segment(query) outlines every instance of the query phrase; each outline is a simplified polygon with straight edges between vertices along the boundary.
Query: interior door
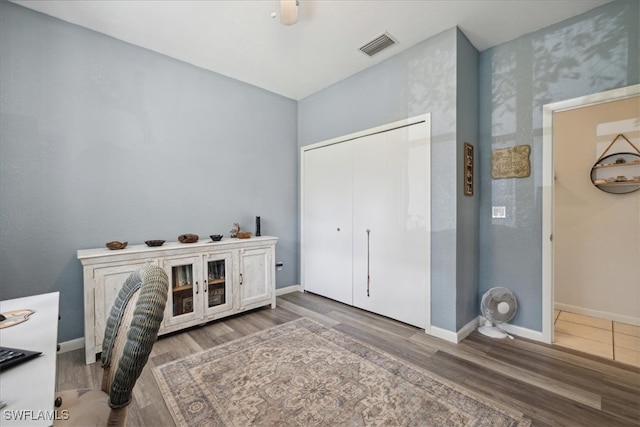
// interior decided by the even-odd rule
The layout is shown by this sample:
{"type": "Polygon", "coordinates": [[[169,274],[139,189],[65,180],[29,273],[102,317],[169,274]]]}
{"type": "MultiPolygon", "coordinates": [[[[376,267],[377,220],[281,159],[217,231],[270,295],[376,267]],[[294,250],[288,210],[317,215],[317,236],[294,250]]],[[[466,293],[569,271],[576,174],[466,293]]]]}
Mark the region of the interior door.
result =
{"type": "Polygon", "coordinates": [[[303,155],[303,174],[302,279],[304,290],[328,297],[347,304],[352,304],[352,163],[352,143],[347,142],[305,151],[303,155]]]}
{"type": "Polygon", "coordinates": [[[353,305],[423,328],[427,325],[428,286],[430,257],[429,252],[429,156],[426,123],[412,125],[364,137],[354,141],[353,190],[353,305]]]}

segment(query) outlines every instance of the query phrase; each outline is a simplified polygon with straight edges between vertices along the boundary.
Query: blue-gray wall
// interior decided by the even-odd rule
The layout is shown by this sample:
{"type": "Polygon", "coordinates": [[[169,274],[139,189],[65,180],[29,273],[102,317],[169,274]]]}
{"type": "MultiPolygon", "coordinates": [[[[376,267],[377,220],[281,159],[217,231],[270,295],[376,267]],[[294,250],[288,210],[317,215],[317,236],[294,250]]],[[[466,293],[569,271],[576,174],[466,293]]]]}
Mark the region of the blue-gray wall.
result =
{"type": "MultiPolygon", "coordinates": [[[[461,112],[473,114],[472,120],[460,127],[464,138],[475,144],[477,137],[477,74],[470,75],[477,67],[477,52],[456,28],[452,28],[355,75],[298,102],[298,144],[302,146],[430,112],[432,127],[431,133],[432,179],[431,191],[432,209],[431,301],[432,325],[449,330],[456,330],[458,318],[469,319],[476,316],[477,278],[458,274],[458,267],[477,264],[475,244],[463,250],[466,262],[458,264],[457,211],[461,193],[458,186],[462,165],[461,150],[464,139],[458,139],[457,102],[469,103],[461,108],[461,112]],[[465,84],[468,94],[460,94],[457,89],[458,60],[470,67],[464,74],[473,80],[465,84]],[[465,300],[473,300],[473,313],[457,313],[456,306],[459,294],[465,300]]],[[[476,221],[472,212],[470,222],[464,227],[476,234],[476,221]]]]}
{"type": "Polygon", "coordinates": [[[457,173],[456,177],[457,187],[457,239],[456,243],[457,253],[456,314],[456,331],[475,319],[479,311],[478,290],[478,273],[480,256],[478,252],[479,236],[478,220],[479,210],[480,190],[479,186],[478,153],[480,149],[479,139],[479,90],[478,67],[479,53],[463,34],[459,33],[457,40],[457,89],[456,93],[457,119],[457,153],[456,157],[457,173]],[[474,145],[474,196],[464,196],[464,141],[474,145]]]}
{"type": "Polygon", "coordinates": [[[624,1],[618,0],[577,17],[482,52],[480,56],[480,145],[480,279],[479,296],[492,286],[505,286],[511,288],[519,298],[519,311],[512,323],[537,331],[542,329],[542,130],[542,107],[546,104],[639,83],[640,77],[639,56],[639,41],[640,3],[636,0],[624,1]],[[518,145],[531,145],[531,176],[527,178],[492,180],[491,175],[491,150],[518,145]],[[491,219],[491,206],[506,206],[507,219],[491,219]]]}
{"type": "Polygon", "coordinates": [[[77,249],[99,247],[112,240],[125,240],[132,244],[142,244],[147,238],[175,241],[180,233],[195,233],[206,239],[209,234],[228,234],[235,221],[253,232],[256,214],[262,217],[262,233],[278,236],[277,261],[284,261],[284,269],[276,274],[279,288],[297,283],[297,105],[295,101],[3,1],[0,6],[0,299],[57,291],[61,291],[59,341],[83,337],[83,300],[81,263],[75,258],[77,249]]]}

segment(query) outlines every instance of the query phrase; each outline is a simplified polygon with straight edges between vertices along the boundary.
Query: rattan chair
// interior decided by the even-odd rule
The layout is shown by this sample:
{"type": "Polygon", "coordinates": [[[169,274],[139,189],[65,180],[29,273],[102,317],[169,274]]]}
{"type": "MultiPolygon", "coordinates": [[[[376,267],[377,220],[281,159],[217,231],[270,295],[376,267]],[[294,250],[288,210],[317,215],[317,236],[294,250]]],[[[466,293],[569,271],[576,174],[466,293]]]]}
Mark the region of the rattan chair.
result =
{"type": "Polygon", "coordinates": [[[56,395],[57,414],[54,426],[126,426],[127,407],[131,401],[133,388],[145,365],[157,336],[163,317],[168,291],[168,279],[164,269],[149,265],[134,272],[130,275],[119,292],[108,318],[103,342],[101,359],[103,374],[101,389],[77,389],[60,392],[56,395]]]}

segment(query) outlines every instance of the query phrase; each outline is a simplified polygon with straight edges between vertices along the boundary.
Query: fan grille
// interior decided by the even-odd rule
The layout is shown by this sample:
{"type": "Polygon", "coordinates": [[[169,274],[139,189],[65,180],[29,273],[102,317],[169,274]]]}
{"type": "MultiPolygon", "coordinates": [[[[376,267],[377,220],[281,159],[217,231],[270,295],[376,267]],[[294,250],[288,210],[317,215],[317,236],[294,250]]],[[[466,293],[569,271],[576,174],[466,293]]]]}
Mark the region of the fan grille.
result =
{"type": "Polygon", "coordinates": [[[483,296],[481,304],[481,309],[484,316],[486,318],[493,323],[502,323],[511,320],[515,315],[517,308],[517,301],[515,295],[509,289],[502,287],[496,287],[488,290],[483,296]],[[504,303],[508,304],[508,309],[504,312],[499,311],[499,304],[504,303]]]}

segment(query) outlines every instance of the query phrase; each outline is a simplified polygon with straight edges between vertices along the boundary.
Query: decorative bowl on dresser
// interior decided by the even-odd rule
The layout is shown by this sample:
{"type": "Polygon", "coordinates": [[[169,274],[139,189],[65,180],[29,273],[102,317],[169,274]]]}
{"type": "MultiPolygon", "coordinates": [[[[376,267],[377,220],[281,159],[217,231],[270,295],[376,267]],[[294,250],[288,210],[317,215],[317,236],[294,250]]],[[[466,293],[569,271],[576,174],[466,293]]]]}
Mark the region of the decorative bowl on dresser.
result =
{"type": "Polygon", "coordinates": [[[186,233],[188,234],[183,234],[179,236],[178,235],[178,240],[182,243],[194,243],[198,241],[199,237],[198,235],[194,234],[186,233]]]}
{"type": "Polygon", "coordinates": [[[106,242],[106,247],[111,250],[120,250],[126,248],[126,247],[128,243],[129,242],[111,241],[107,243],[106,242]]]}

